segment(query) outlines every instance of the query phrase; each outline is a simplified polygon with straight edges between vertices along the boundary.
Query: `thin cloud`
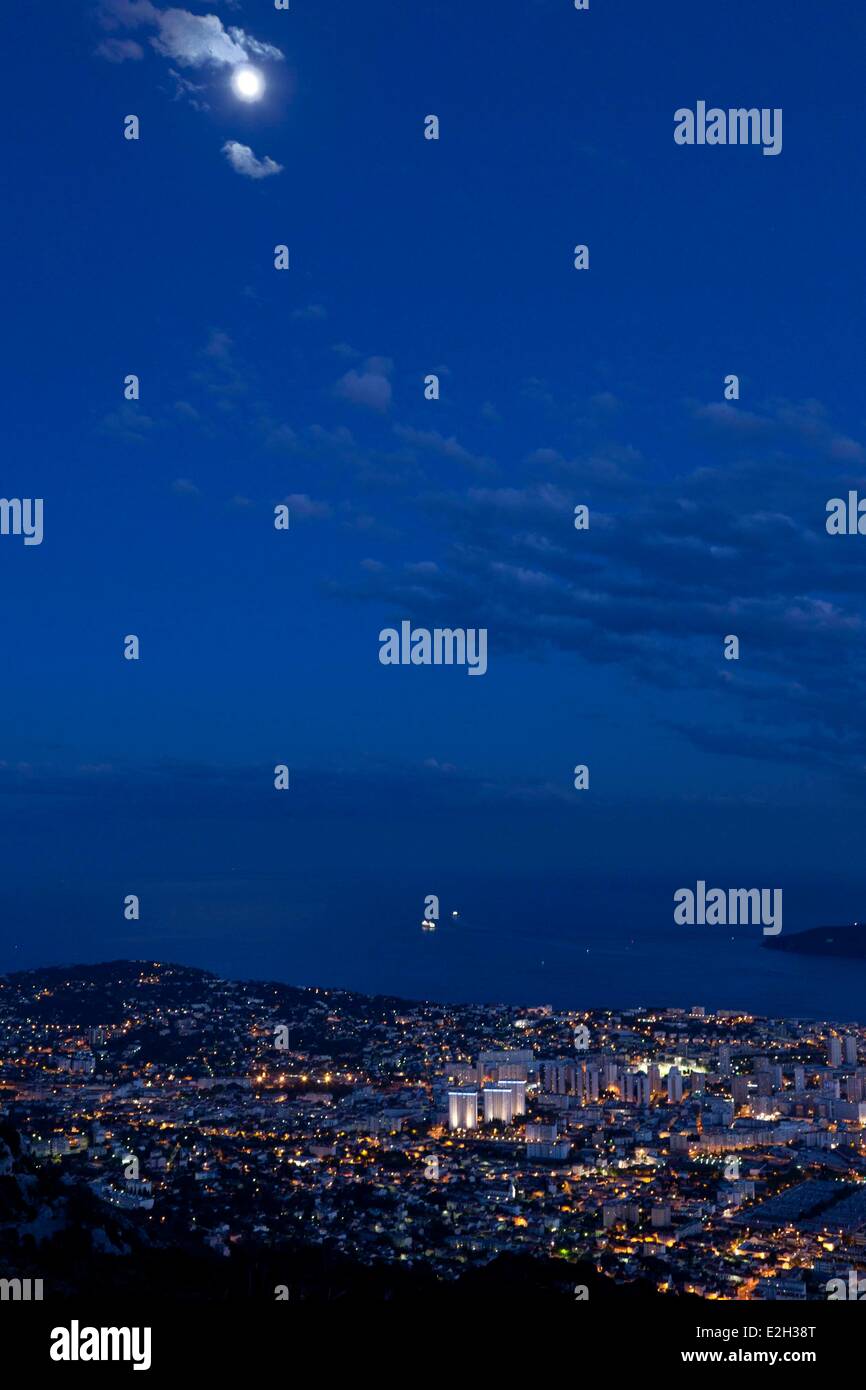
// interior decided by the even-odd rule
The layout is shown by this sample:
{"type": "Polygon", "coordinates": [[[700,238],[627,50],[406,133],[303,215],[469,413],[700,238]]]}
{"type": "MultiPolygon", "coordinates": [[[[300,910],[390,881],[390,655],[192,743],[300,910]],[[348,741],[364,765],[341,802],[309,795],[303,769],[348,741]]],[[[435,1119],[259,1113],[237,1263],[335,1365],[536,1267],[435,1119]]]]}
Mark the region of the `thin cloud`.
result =
{"type": "Polygon", "coordinates": [[[434,430],[421,430],[411,427],[395,425],[394,432],[397,437],[410,446],[435,453],[464,465],[468,468],[482,472],[491,470],[492,461],[484,457],[474,455],[462,445],[454,436],[446,437],[434,430]]]}
{"type": "Polygon", "coordinates": [[[325,519],[331,516],[331,509],[328,503],[317,501],[304,493],[294,493],[285,497],[284,502],[289,508],[292,516],[303,518],[325,519]]]}
{"type": "Polygon", "coordinates": [[[130,39],[109,38],[99,44],[96,50],[97,55],[113,63],[121,63],[125,61],[138,61],[144,58],[144,51],[140,44],[130,39]]]}
{"type": "Polygon", "coordinates": [[[337,382],[335,390],[340,397],[354,404],[361,405],[382,412],[387,411],[391,403],[392,389],[388,376],[391,369],[390,360],[383,358],[376,357],[367,359],[362,370],[351,369],[337,382]]]}
{"type": "Polygon", "coordinates": [[[251,148],[231,139],[225,143],[222,150],[235,172],[246,177],[257,180],[279,174],[284,167],[268,156],[259,159],[251,148]]]}
{"type": "Polygon", "coordinates": [[[276,60],[283,59],[282,51],[270,44],[259,41],[237,26],[226,29],[217,15],[197,15],[180,8],[159,9],[148,0],[103,0],[102,23],[107,29],[124,28],[156,27],[158,33],[150,38],[150,44],[156,51],[179,65],[193,68],[233,66],[248,62],[251,57],[264,57],[276,60]]]}

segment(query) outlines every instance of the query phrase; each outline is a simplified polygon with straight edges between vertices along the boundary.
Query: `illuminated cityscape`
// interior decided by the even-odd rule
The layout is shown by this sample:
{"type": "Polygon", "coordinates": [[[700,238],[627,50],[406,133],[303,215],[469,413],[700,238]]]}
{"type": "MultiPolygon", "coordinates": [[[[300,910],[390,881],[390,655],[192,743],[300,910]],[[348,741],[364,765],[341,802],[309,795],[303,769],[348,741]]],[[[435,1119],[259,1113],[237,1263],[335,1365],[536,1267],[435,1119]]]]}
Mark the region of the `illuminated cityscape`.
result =
{"type": "Polygon", "coordinates": [[[619,1286],[712,1299],[826,1299],[826,1282],[866,1267],[866,1028],[816,1021],[765,1018],[695,1007],[562,1012],[546,1005],[440,1004],[262,982],[229,981],[196,969],[150,961],[21,972],[0,979],[0,1178],[5,1179],[1,1250],[9,1274],[40,1278],[40,1260],[63,1232],[69,1192],[89,1195],[93,1239],[122,1261],[107,1232],[112,1220],[145,1249],[190,1251],[217,1260],[241,1251],[320,1248],[367,1266],[423,1271],[443,1282],[512,1254],[561,1263],[563,1279],[578,1265],[619,1286]],[[35,1180],[54,1183],[35,1215],[27,1191],[35,1180]],[[9,1197],[9,1178],[20,1190],[19,1211],[9,1197]]]}

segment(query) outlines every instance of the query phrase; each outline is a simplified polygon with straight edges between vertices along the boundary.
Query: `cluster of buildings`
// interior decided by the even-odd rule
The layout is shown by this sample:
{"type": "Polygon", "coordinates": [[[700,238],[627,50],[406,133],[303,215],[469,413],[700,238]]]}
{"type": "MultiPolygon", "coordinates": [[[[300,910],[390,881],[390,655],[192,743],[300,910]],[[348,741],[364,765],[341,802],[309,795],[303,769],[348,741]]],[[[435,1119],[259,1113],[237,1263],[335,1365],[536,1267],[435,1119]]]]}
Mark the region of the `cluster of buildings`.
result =
{"type": "MultiPolygon", "coordinates": [[[[567,1095],[576,1098],[580,1105],[596,1105],[611,1084],[616,1087],[623,1102],[649,1105],[654,1097],[665,1095],[673,1103],[682,1102],[684,1095],[684,1074],[677,1065],[670,1066],[662,1087],[660,1067],[652,1062],[644,1070],[619,1067],[613,1059],[590,1062],[564,1058],[537,1060],[530,1048],[480,1054],[476,1067],[460,1068],[463,1081],[473,1073],[478,1083],[449,1090],[449,1128],[466,1130],[478,1128],[480,1116],[486,1122],[500,1119],[510,1124],[516,1117],[527,1114],[527,1088],[532,1082],[537,1088],[535,1095],[567,1095]]],[[[692,1086],[696,1093],[703,1086],[702,1073],[694,1073],[692,1086]]]]}
{"type": "Polygon", "coordinates": [[[595,1012],[404,1001],[330,990],[230,981],[173,965],[123,963],[29,973],[0,979],[0,1124],[15,1128],[29,1163],[61,1165],[65,1180],[87,1184],[97,1201],[132,1218],[154,1244],[229,1253],[236,1244],[323,1244],[356,1259],[425,1266],[445,1279],[507,1251],[588,1263],[619,1282],[642,1279],[657,1290],[719,1298],[825,1298],[828,1282],[866,1271],[866,1029],[818,1021],[762,1018],[730,1011],[649,1007],[595,1012]]]}

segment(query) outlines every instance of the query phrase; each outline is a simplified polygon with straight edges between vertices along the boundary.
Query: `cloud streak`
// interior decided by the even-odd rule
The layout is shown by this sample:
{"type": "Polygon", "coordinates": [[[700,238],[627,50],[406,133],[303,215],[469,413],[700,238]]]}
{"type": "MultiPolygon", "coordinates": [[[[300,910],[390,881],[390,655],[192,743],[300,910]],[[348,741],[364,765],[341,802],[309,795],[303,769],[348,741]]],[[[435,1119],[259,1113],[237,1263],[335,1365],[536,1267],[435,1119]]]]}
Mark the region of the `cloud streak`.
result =
{"type": "MultiPolygon", "coordinates": [[[[281,60],[283,55],[280,49],[256,39],[236,25],[226,29],[217,15],[197,15],[181,8],[160,9],[148,0],[104,0],[101,13],[103,26],[108,29],[155,28],[158,32],[148,40],[156,52],[180,66],[195,68],[235,66],[248,62],[254,57],[281,60]]],[[[122,61],[115,54],[128,47],[128,41],[110,39],[105,46],[112,45],[109,51],[101,53],[111,61],[122,61]]],[[[126,52],[124,56],[131,57],[134,53],[126,52]]]]}
{"type": "Polygon", "coordinates": [[[235,172],[249,178],[258,180],[279,174],[284,167],[268,156],[260,160],[250,147],[234,140],[230,140],[223,145],[222,150],[235,172]]]}
{"type": "MultiPolygon", "coordinates": [[[[866,554],[825,534],[825,499],[865,485],[860,443],[837,431],[818,402],[779,403],[742,421],[726,409],[690,408],[689,414],[707,433],[722,433],[734,455],[720,467],[703,466],[649,485],[638,454],[620,456],[615,476],[607,476],[589,460],[568,465],[554,449],[538,450],[528,461],[558,478],[513,487],[439,490],[419,502],[444,531],[443,552],[435,565],[365,566],[357,581],[333,590],[430,626],[452,620],[487,628],[498,652],[566,652],[593,664],[618,666],[657,690],[697,692],[707,712],[703,732],[684,722],[679,730],[706,749],[716,722],[726,730],[719,738],[730,754],[788,762],[793,752],[849,777],[866,777],[866,719],[860,696],[866,677],[866,554]],[[591,529],[575,533],[571,513],[576,502],[590,505],[591,529]],[[741,661],[722,660],[723,637],[730,632],[741,637],[741,661]],[[751,731],[746,740],[732,737],[736,709],[751,731]]],[[[397,433],[409,443],[461,459],[454,441],[401,428],[397,433]]]]}
{"type": "Polygon", "coordinates": [[[351,368],[337,383],[335,388],[337,395],[353,404],[360,405],[381,412],[387,411],[392,401],[392,387],[389,379],[391,364],[388,359],[377,357],[367,359],[361,371],[351,368]]]}

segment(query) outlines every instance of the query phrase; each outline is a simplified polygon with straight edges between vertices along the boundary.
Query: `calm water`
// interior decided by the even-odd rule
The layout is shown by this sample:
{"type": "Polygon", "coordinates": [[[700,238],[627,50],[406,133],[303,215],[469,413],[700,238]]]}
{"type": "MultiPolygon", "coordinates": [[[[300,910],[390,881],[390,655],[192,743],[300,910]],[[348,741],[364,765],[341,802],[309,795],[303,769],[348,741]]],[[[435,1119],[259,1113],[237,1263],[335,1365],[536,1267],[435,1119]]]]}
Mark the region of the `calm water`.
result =
{"type": "MultiPolygon", "coordinates": [[[[153,883],[146,885],[147,913],[138,924],[117,921],[121,889],[65,888],[53,911],[45,892],[6,911],[0,941],[0,970],[131,957],[174,961],[204,967],[235,978],[272,978],[296,984],[334,986],[427,999],[550,1003],[557,1006],[612,1007],[651,1004],[739,1008],[762,1014],[866,1022],[866,962],[829,960],[764,950],[760,928],[677,927],[672,923],[671,886],[587,885],[574,881],[503,886],[502,880],[448,882],[440,875],[440,928],[429,935],[419,930],[425,894],[415,882],[311,883],[272,879],[153,883]]],[[[855,904],[786,890],[785,932],[854,917],[855,904]]]]}

